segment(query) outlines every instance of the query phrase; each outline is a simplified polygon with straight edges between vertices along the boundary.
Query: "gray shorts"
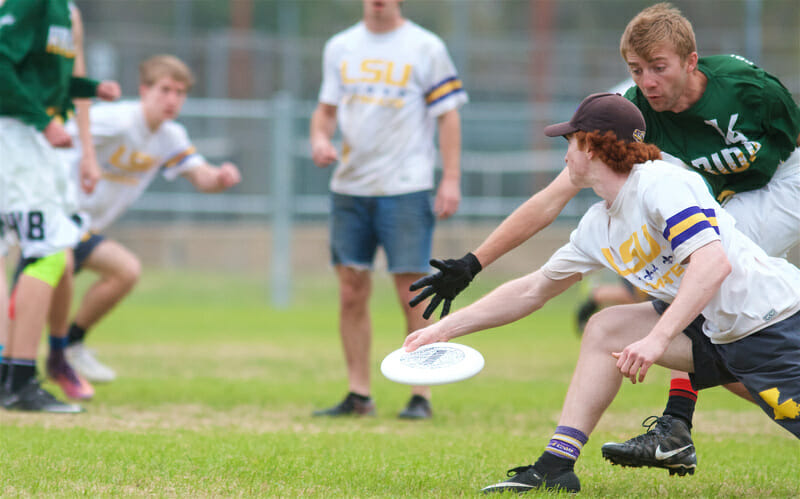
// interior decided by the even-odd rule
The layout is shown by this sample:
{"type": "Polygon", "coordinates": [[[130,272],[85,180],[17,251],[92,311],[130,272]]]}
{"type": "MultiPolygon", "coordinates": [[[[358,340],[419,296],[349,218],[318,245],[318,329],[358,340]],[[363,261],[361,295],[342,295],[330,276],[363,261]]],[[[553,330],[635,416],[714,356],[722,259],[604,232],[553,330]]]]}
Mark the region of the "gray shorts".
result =
{"type": "MultiPolygon", "coordinates": [[[[738,381],[746,387],[756,402],[768,416],[800,439],[800,311],[792,316],[739,340],[726,344],[712,344],[710,340],[702,331],[703,317],[699,317],[683,332],[691,339],[694,363],[694,373],[689,374],[693,387],[697,390],[738,381]]],[[[656,300],[653,306],[660,315],[668,306],[664,301],[656,300]]]]}

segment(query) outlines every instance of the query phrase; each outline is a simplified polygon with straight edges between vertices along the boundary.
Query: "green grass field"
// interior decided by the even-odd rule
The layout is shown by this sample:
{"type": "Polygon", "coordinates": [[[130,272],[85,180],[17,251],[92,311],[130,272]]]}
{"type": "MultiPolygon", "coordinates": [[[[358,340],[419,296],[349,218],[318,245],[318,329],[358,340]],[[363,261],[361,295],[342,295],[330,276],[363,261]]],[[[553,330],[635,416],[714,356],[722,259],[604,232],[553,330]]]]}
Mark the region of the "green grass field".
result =
{"type": "MultiPolygon", "coordinates": [[[[148,270],[132,296],[94,331],[91,342],[104,360],[118,369],[118,381],[99,386],[85,414],[64,416],[0,412],[0,496],[93,496],[434,497],[477,496],[479,488],[499,480],[509,468],[529,463],[540,454],[554,428],[580,344],[571,320],[577,293],[562,296],[532,317],[496,331],[475,334],[460,340],[483,352],[487,366],[474,379],[434,389],[434,420],[423,422],[398,421],[395,416],[409,397],[408,388],[385,380],[378,370],[381,357],[401,344],[403,324],[387,276],[377,274],[372,310],[375,328],[373,394],[379,407],[377,418],[324,420],[309,417],[311,410],[338,402],[347,389],[337,330],[336,293],[332,274],[298,281],[291,309],[278,311],[268,307],[268,287],[261,276],[243,277],[148,270]]],[[[600,447],[605,441],[625,439],[640,432],[643,418],[660,412],[666,399],[668,373],[654,368],[643,386],[626,384],[586,446],[576,468],[586,497],[800,497],[800,445],[753,406],[718,388],[701,393],[694,425],[699,467],[695,476],[671,477],[663,470],[612,467],[601,458],[600,447]]],[[[464,305],[489,290],[489,276],[483,276],[456,303],[464,305]]]]}

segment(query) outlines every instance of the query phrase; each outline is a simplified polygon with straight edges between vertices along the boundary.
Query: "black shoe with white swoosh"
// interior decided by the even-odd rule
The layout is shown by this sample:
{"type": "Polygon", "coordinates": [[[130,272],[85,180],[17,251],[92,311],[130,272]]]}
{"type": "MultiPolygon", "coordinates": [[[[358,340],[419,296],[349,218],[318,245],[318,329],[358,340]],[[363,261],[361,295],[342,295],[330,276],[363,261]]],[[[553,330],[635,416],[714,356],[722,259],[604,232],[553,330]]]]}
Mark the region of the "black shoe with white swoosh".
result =
{"type": "Polygon", "coordinates": [[[557,491],[576,492],[580,492],[580,481],[573,471],[566,471],[553,475],[546,475],[537,471],[532,464],[511,469],[506,474],[510,477],[505,480],[496,484],[490,485],[481,490],[484,494],[506,492],[512,492],[523,493],[532,490],[537,489],[557,491]]]}
{"type": "Polygon", "coordinates": [[[642,424],[648,431],[623,443],[607,443],[602,446],[602,455],[613,464],[632,467],[657,467],[667,469],[671,475],[676,473],[680,476],[687,474],[694,474],[697,464],[697,458],[690,431],[687,424],[681,419],[667,415],[661,417],[649,416],[642,424]]]}

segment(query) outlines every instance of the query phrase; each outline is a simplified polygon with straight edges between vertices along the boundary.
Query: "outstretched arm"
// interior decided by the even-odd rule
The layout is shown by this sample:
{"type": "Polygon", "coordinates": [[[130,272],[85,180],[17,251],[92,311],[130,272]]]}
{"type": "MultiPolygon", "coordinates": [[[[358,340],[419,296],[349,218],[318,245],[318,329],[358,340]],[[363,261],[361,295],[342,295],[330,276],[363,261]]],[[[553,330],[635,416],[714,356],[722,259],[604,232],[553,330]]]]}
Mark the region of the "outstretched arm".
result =
{"type": "Polygon", "coordinates": [[[218,167],[207,164],[200,165],[192,168],[183,173],[182,176],[191,182],[198,191],[205,193],[211,193],[220,192],[226,190],[240,182],[241,178],[239,170],[233,163],[226,162],[218,167]]]}
{"type": "Polygon", "coordinates": [[[420,279],[411,286],[412,291],[423,289],[409,304],[415,306],[433,295],[429,306],[422,315],[427,319],[443,301],[442,318],[448,313],[452,300],[467,287],[476,274],[501,256],[515,248],[552,223],[565,206],[577,193],[580,189],[572,184],[566,168],[547,186],[535,194],[520,206],[499,225],[476,250],[457,260],[432,260],[431,264],[440,271],[420,279]]]}
{"type": "Polygon", "coordinates": [[[471,305],[425,328],[418,330],[407,336],[403,346],[408,351],[412,351],[424,345],[441,341],[445,341],[474,332],[504,325],[518,320],[529,315],[543,306],[547,301],[561,293],[581,278],[580,273],[561,280],[553,280],[545,276],[540,269],[528,275],[505,283],[471,305]]]}

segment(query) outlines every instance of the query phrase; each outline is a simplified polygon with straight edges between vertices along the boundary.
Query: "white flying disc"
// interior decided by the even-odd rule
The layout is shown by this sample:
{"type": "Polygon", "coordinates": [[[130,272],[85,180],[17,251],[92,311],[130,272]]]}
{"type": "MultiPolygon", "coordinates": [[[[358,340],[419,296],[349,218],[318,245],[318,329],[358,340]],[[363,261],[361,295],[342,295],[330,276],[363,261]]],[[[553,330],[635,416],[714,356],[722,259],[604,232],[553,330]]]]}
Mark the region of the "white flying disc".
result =
{"type": "Polygon", "coordinates": [[[484,357],[476,350],[466,345],[442,342],[438,342],[423,346],[412,352],[407,352],[402,348],[392,352],[383,359],[381,366],[381,371],[385,377],[392,381],[404,384],[425,386],[450,383],[460,381],[471,377],[478,373],[484,366],[484,357]]]}

